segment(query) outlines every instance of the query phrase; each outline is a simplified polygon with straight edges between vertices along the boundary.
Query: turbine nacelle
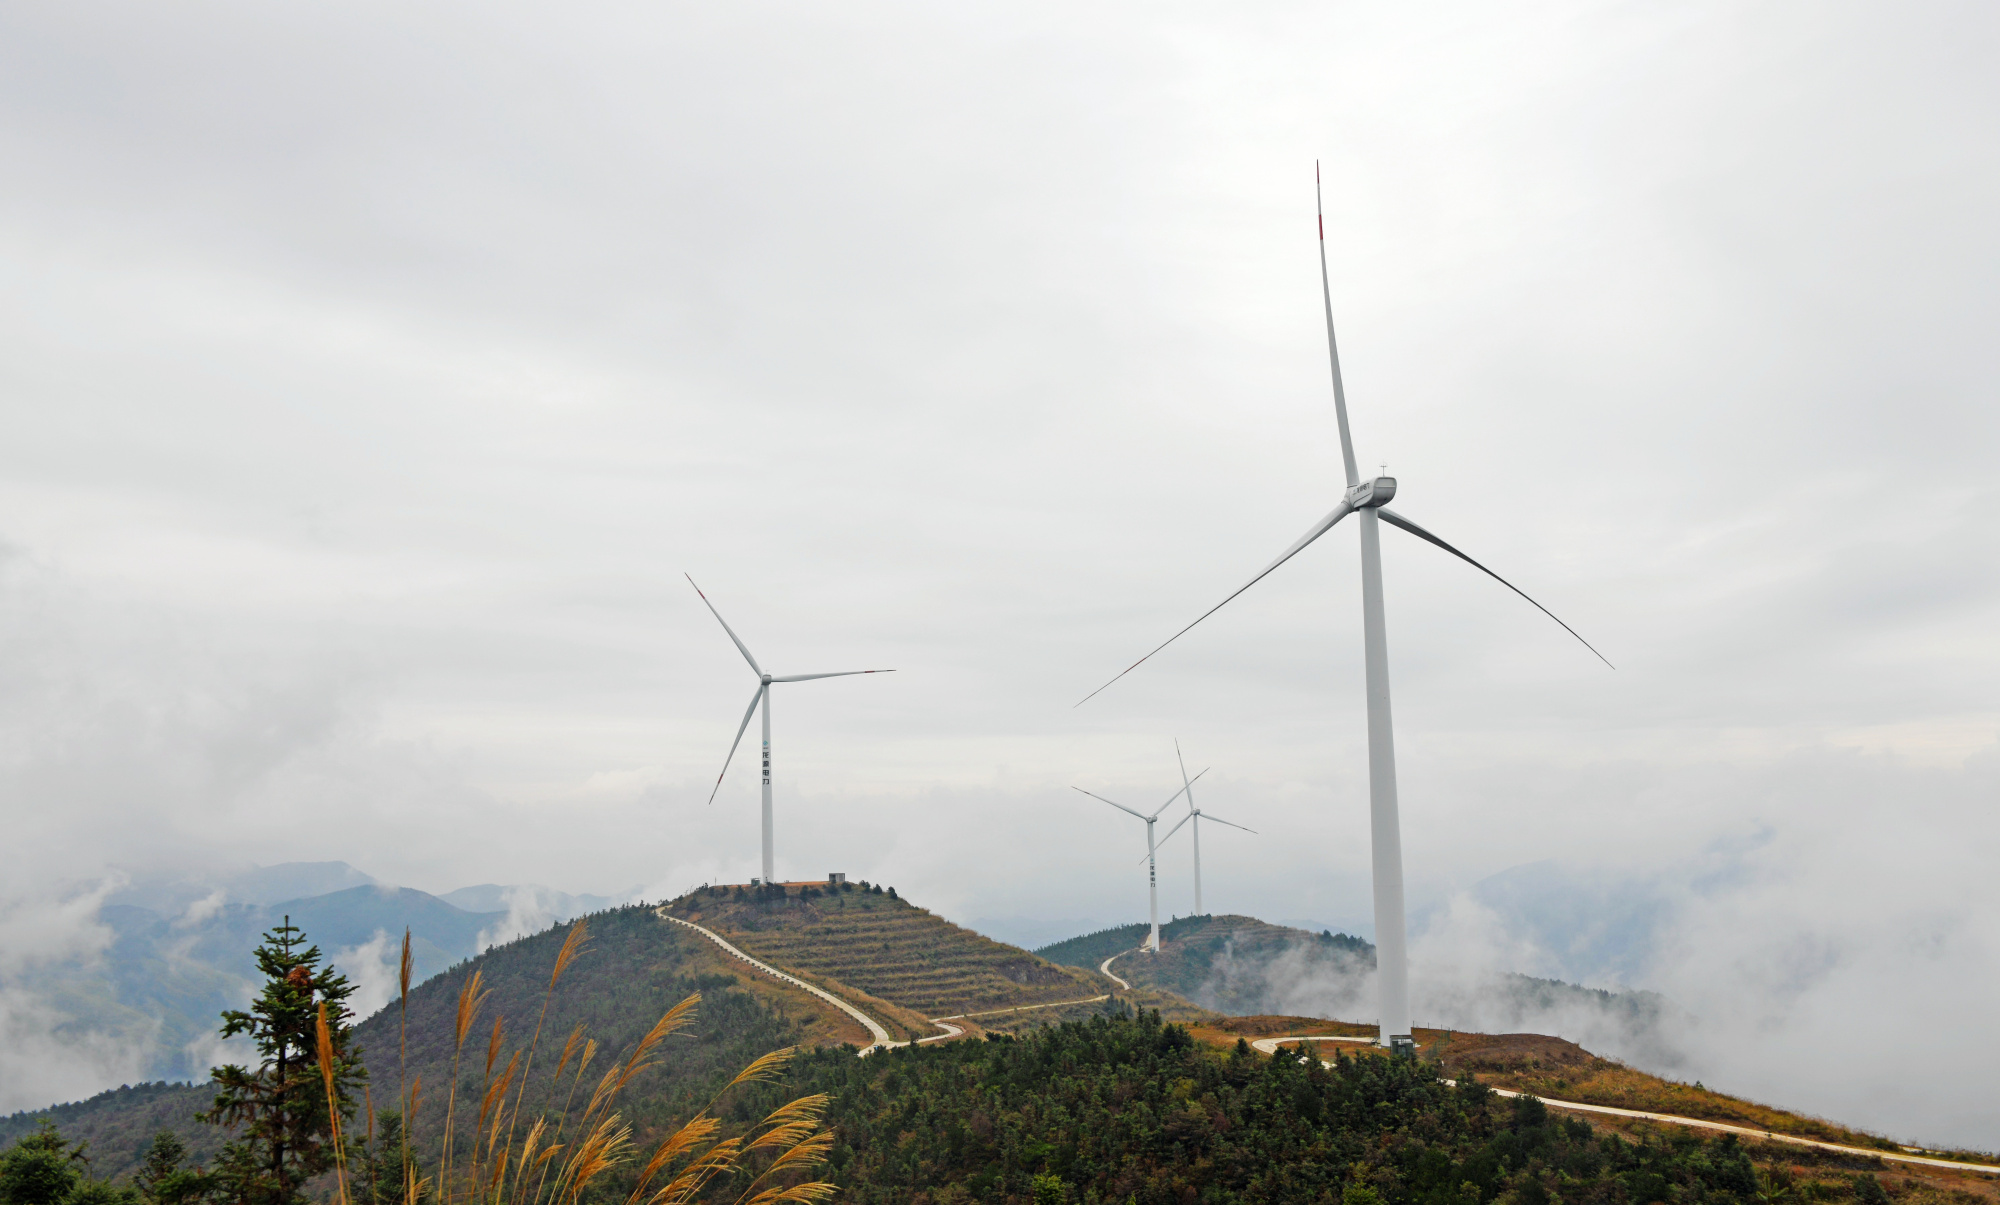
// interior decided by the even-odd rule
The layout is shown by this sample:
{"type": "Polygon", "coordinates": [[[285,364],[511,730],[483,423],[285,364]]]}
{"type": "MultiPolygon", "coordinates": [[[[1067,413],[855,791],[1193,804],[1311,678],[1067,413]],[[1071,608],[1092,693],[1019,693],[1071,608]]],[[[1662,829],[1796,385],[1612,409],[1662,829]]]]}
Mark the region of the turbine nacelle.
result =
{"type": "Polygon", "coordinates": [[[1350,488],[1343,499],[1349,508],[1357,510],[1379,507],[1385,505],[1395,497],[1397,485],[1396,478],[1383,476],[1350,488]]]}

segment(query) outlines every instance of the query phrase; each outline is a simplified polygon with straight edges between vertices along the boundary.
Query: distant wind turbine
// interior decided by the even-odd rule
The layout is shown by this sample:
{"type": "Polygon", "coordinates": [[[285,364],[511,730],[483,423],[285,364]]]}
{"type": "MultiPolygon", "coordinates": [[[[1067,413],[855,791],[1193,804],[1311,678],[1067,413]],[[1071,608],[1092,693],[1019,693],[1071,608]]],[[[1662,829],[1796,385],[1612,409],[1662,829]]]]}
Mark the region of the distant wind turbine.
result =
{"type": "MultiPolygon", "coordinates": [[[[1380,1000],[1379,1043],[1399,1052],[1413,1052],[1409,1006],[1406,923],[1381,568],[1377,517],[1467,562],[1531,603],[1610,665],[1609,661],[1563,621],[1496,573],[1419,525],[1386,508],[1396,493],[1396,479],[1384,476],[1365,482],[1359,478],[1349,427],[1332,314],[1325,253],[1323,205],[1319,207],[1319,257],[1334,401],[1347,488],[1336,507],[1248,582],[1076,705],[1087,702],[1275,570],[1350,514],[1356,514],[1360,533],[1371,811],[1372,870],[1380,1000]]],[[[1316,164],[1316,200],[1320,191],[1316,164]]]]}
{"type": "Polygon", "coordinates": [[[1255,834],[1256,830],[1215,817],[1200,810],[1194,803],[1191,788],[1192,780],[1188,778],[1181,752],[1176,739],[1175,744],[1177,758],[1184,780],[1184,790],[1190,810],[1159,842],[1162,847],[1182,827],[1192,823],[1191,834],[1193,845],[1195,916],[1207,915],[1203,909],[1199,841],[1199,822],[1204,819],[1255,834]]]}
{"type": "MultiPolygon", "coordinates": [[[[1145,823],[1148,849],[1146,859],[1149,876],[1149,911],[1150,933],[1147,948],[1156,953],[1159,949],[1159,924],[1157,918],[1157,890],[1155,824],[1161,814],[1190,789],[1184,779],[1184,787],[1172,796],[1150,815],[1145,814],[1078,787],[1074,789],[1138,818],[1145,823]]],[[[1195,776],[1196,781],[1206,772],[1206,769],[1195,776]]]]}
{"type": "Polygon", "coordinates": [[[712,804],[752,716],[762,703],[762,832],[761,851],[762,881],[768,884],[775,881],[771,766],[770,688],[775,684],[800,682],[831,677],[893,672],[895,670],[872,670],[778,676],[766,673],[689,575],[685,575],[759,679],[759,684],[746,712],[709,800],[712,804]]]}

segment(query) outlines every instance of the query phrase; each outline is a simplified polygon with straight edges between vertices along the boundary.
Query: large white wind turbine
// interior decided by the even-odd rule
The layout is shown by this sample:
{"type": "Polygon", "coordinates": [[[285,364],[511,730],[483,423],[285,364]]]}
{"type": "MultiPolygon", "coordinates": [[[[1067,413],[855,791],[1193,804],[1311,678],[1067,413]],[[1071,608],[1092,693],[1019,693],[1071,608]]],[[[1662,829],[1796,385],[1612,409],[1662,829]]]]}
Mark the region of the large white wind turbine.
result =
{"type": "MultiPolygon", "coordinates": [[[[1150,815],[1135,810],[1078,787],[1074,788],[1087,795],[1142,820],[1146,826],[1148,851],[1146,857],[1149,876],[1149,910],[1150,932],[1147,948],[1157,954],[1159,947],[1159,924],[1157,918],[1157,890],[1155,824],[1161,814],[1190,789],[1184,779],[1184,787],[1172,796],[1150,815]]],[[[1206,772],[1206,769],[1195,776],[1196,781],[1206,772]]]]}
{"type": "Polygon", "coordinates": [[[1255,834],[1256,831],[1201,811],[1194,801],[1191,788],[1192,780],[1188,778],[1181,752],[1176,739],[1175,744],[1178,763],[1182,773],[1189,811],[1159,842],[1163,846],[1182,827],[1192,824],[1191,833],[1193,848],[1195,915],[1206,915],[1203,907],[1202,896],[1199,838],[1199,823],[1203,819],[1255,834]]]}
{"type": "Polygon", "coordinates": [[[1237,590],[1080,702],[1095,696],[1286,562],[1351,513],[1358,517],[1361,551],[1371,814],[1372,869],[1380,1002],[1380,1044],[1399,1051],[1413,1051],[1408,990],[1407,941],[1378,523],[1378,518],[1462,559],[1536,606],[1609,665],[1607,659],[1558,617],[1491,570],[1422,527],[1385,507],[1397,492],[1395,479],[1385,476],[1366,481],[1359,479],[1350,432],[1334,330],[1325,254],[1323,206],[1319,223],[1319,251],[1333,393],[1347,489],[1334,509],[1277,558],[1237,590]]]}
{"type": "Polygon", "coordinates": [[[762,706],[762,831],[761,852],[762,882],[775,882],[771,763],[770,688],[775,684],[800,682],[831,677],[891,672],[895,670],[872,670],[775,676],[763,671],[751,653],[693,581],[690,574],[686,576],[760,681],[744,716],[709,801],[713,801],[753,714],[762,706]]]}

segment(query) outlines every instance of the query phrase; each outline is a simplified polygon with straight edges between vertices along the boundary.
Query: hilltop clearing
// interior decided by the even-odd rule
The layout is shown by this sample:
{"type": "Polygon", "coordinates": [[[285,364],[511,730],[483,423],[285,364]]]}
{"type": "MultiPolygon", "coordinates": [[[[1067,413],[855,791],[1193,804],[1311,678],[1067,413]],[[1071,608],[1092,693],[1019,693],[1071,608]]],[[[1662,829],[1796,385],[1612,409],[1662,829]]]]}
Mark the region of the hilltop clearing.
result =
{"type": "MultiPolygon", "coordinates": [[[[861,885],[788,884],[759,887],[706,887],[666,904],[667,913],[715,930],[750,954],[843,994],[842,988],[891,1003],[921,1019],[1084,1000],[1108,994],[1114,985],[1094,973],[1059,965],[960,927],[881,889],[861,885]]],[[[917,1036],[939,1032],[925,1025],[917,1036]]]]}

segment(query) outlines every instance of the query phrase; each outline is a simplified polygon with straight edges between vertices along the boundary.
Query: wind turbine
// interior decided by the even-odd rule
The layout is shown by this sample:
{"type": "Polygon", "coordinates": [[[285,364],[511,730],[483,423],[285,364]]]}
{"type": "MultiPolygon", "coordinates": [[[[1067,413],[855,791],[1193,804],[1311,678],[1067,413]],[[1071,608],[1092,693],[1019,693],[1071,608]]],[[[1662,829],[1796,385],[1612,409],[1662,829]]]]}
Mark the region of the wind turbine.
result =
{"type": "MultiPolygon", "coordinates": [[[[1110,800],[1078,787],[1074,788],[1087,795],[1142,820],[1146,826],[1148,849],[1146,859],[1149,875],[1149,910],[1150,934],[1147,948],[1156,954],[1159,949],[1159,924],[1157,918],[1156,844],[1154,838],[1154,826],[1160,815],[1189,789],[1184,779],[1184,786],[1149,815],[1110,800]]],[[[1206,768],[1195,779],[1206,773],[1206,768]]]]}
{"type": "Polygon", "coordinates": [[[1175,744],[1177,757],[1184,780],[1184,788],[1190,810],[1159,842],[1163,846],[1182,827],[1192,822],[1191,835],[1193,843],[1195,915],[1206,915],[1203,909],[1202,897],[1199,845],[1199,822],[1204,819],[1255,834],[1256,830],[1202,812],[1194,803],[1191,788],[1192,780],[1188,778],[1181,752],[1176,739],[1175,744]]]}
{"type": "Polygon", "coordinates": [[[871,670],[779,676],[766,673],[689,575],[685,575],[760,680],[757,689],[744,716],[709,801],[713,801],[753,714],[762,706],[762,834],[761,851],[762,881],[767,884],[775,881],[771,765],[770,689],[774,684],[792,683],[841,676],[894,672],[894,670],[871,670]]]}
{"type": "MultiPolygon", "coordinates": [[[[1380,1000],[1379,1043],[1399,1052],[1414,1052],[1409,1009],[1406,925],[1378,523],[1378,518],[1458,557],[1521,596],[1575,637],[1609,666],[1609,661],[1570,627],[1505,579],[1432,533],[1386,507],[1396,493],[1396,480],[1385,475],[1365,482],[1359,478],[1350,432],[1332,315],[1325,252],[1323,205],[1319,205],[1319,258],[1334,402],[1347,488],[1335,508],[1278,557],[1245,584],[1083,700],[1088,701],[1254,585],[1352,513],[1357,516],[1360,538],[1371,815],[1372,872],[1380,1000]]],[[[1316,204],[1320,196],[1316,163],[1316,204]]]]}

